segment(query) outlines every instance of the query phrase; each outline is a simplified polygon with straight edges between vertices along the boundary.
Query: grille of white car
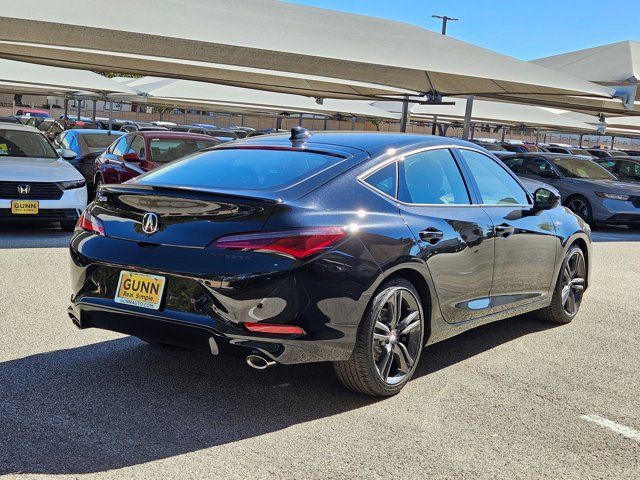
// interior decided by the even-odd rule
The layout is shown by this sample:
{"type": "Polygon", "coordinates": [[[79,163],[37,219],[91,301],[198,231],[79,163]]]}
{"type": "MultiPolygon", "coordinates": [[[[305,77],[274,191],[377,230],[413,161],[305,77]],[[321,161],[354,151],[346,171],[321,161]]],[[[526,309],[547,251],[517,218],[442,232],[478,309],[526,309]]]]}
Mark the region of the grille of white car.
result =
{"type": "Polygon", "coordinates": [[[0,199],[29,200],[57,200],[61,198],[63,194],[63,190],[55,183],[51,182],[7,181],[0,181],[0,199]]]}

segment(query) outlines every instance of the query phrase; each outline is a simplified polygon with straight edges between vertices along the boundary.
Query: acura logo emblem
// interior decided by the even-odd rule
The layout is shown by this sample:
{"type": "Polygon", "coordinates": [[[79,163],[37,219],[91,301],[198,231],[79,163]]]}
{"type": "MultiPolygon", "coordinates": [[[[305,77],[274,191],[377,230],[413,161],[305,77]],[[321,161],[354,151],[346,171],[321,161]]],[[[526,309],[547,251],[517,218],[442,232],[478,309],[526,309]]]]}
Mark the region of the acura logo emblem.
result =
{"type": "Polygon", "coordinates": [[[148,212],[144,214],[142,221],[142,230],[147,234],[152,234],[158,231],[158,224],[159,223],[158,216],[154,213],[148,212]]]}
{"type": "Polygon", "coordinates": [[[26,195],[30,193],[31,186],[27,184],[22,184],[24,185],[18,185],[17,188],[18,193],[26,195]]]}

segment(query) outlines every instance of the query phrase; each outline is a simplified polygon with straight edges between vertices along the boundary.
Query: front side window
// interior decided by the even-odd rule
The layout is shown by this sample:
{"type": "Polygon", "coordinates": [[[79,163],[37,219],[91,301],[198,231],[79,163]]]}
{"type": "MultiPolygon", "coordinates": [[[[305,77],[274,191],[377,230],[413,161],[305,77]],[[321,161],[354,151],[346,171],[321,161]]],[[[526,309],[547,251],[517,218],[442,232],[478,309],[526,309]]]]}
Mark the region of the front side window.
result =
{"type": "Polygon", "coordinates": [[[505,168],[488,156],[475,151],[461,149],[460,152],[467,164],[475,180],[482,198],[482,203],[488,205],[529,205],[529,200],[525,191],[518,183],[508,172],[505,168]]]}
{"type": "Polygon", "coordinates": [[[135,136],[128,149],[126,153],[134,153],[138,155],[139,159],[144,159],[146,151],[145,150],[145,141],[143,137],[139,135],[135,136]]]}
{"type": "Polygon", "coordinates": [[[366,178],[365,181],[374,188],[394,198],[396,194],[396,162],[392,162],[392,163],[378,170],[366,178]]]}
{"type": "Polygon", "coordinates": [[[58,158],[57,152],[49,142],[41,133],[34,131],[30,131],[6,129],[0,129],[0,161],[5,157],[45,158],[50,159],[58,158]]]}
{"type": "Polygon", "coordinates": [[[616,164],[616,162],[611,160],[603,160],[596,162],[611,172],[613,172],[616,164]]]}
{"type": "Polygon", "coordinates": [[[126,148],[128,139],[125,135],[124,137],[117,141],[113,147],[111,151],[114,155],[120,155],[118,156],[124,155],[126,148]]]}
{"type": "Polygon", "coordinates": [[[517,157],[515,158],[511,158],[502,160],[504,164],[508,166],[514,173],[522,173],[522,166],[524,162],[524,158],[522,157],[517,157]]]}
{"type": "Polygon", "coordinates": [[[547,161],[541,158],[530,158],[527,164],[525,173],[530,175],[534,175],[543,176],[545,172],[549,172],[553,174],[554,170],[551,164],[547,161]]]}
{"type": "Polygon", "coordinates": [[[400,180],[398,188],[398,197],[402,202],[414,204],[438,204],[447,205],[456,204],[467,205],[471,202],[462,176],[453,156],[449,149],[438,149],[436,150],[429,150],[405,157],[399,164],[399,174],[400,180]]]}

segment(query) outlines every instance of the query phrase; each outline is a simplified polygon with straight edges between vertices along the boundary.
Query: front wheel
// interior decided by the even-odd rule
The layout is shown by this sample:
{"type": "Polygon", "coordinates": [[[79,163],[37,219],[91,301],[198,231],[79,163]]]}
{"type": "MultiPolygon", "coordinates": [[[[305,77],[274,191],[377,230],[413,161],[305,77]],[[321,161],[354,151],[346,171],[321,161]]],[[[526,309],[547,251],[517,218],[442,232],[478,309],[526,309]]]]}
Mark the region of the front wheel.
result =
{"type": "Polygon", "coordinates": [[[358,329],[355,347],[348,361],[342,362],[334,362],[334,368],[339,379],[344,386],[359,393],[375,396],[389,396],[398,393],[414,374],[423,346],[424,318],[422,306],[414,286],[408,281],[399,278],[390,280],[384,283],[365,312],[358,329]]]}
{"type": "Polygon", "coordinates": [[[592,209],[590,204],[588,200],[584,197],[580,195],[576,195],[568,199],[566,205],[570,210],[581,218],[587,223],[589,224],[593,223],[592,218],[592,209]]]}
{"type": "Polygon", "coordinates": [[[566,255],[561,268],[554,292],[551,305],[539,311],[544,319],[555,323],[562,324],[570,323],[577,314],[580,307],[586,283],[587,270],[584,254],[580,248],[576,245],[572,245],[569,249],[566,255]]]}

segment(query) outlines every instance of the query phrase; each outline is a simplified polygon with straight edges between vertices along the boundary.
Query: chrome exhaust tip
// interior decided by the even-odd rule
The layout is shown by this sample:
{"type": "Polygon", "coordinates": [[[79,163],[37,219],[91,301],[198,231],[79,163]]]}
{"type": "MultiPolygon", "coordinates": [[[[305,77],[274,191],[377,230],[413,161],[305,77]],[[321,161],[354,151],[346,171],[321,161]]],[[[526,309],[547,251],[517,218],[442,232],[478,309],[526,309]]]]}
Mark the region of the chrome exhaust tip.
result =
{"type": "Polygon", "coordinates": [[[247,364],[254,369],[263,370],[275,364],[276,362],[268,359],[262,356],[253,354],[247,356],[246,359],[247,364]]]}

